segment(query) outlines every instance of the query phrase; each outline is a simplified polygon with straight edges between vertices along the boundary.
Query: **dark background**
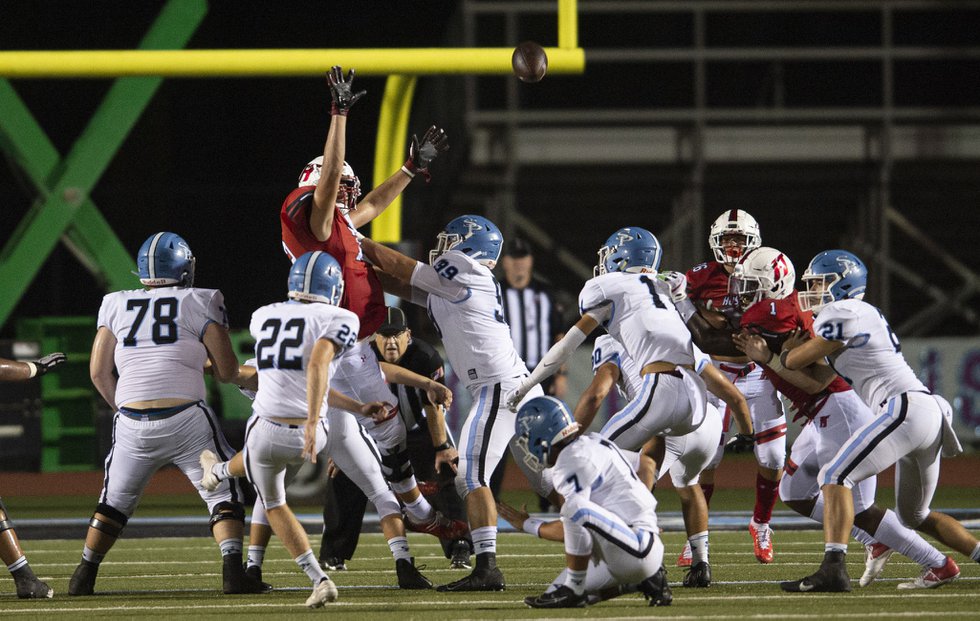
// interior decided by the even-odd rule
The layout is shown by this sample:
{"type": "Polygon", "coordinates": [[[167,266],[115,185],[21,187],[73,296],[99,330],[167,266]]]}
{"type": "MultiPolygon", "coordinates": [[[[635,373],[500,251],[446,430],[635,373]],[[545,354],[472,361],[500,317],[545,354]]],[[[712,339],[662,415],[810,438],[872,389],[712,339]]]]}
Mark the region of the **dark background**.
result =
{"type": "MultiPolygon", "coordinates": [[[[91,195],[126,247],[134,251],[155,230],[173,230],[186,238],[198,258],[197,285],[224,290],[234,327],[245,327],[252,309],[284,297],[288,262],[280,247],[278,209],[307,161],[321,153],[329,121],[329,93],[322,76],[303,78],[166,79],[91,195]]],[[[462,45],[459,11],[455,2],[302,2],[248,3],[214,0],[187,48],[307,48],[434,47],[462,45]]],[[[874,165],[814,166],[774,162],[750,169],[720,165],[708,170],[705,220],[733,206],[748,209],[762,222],[764,234],[795,258],[799,273],[815,252],[844,240],[853,226],[855,197],[876,171],[874,165]]],[[[670,202],[685,174],[684,170],[584,166],[558,172],[528,168],[517,181],[520,210],[563,240],[583,261],[592,262],[596,248],[615,227],[638,222],[657,232],[670,221],[670,202]]],[[[0,5],[0,49],[133,49],[148,29],[164,2],[9,0],[0,5]]],[[[434,164],[434,182],[428,187],[417,181],[405,193],[404,234],[427,250],[438,227],[463,209],[453,192],[468,170],[468,140],[462,115],[462,77],[420,77],[409,128],[420,133],[432,121],[447,127],[453,150],[434,164]]],[[[690,70],[682,64],[658,66],[657,72],[629,64],[588,66],[585,76],[550,76],[539,85],[520,85],[520,104],[526,109],[652,106],[680,109],[692,105],[690,70]]],[[[976,269],[977,261],[969,246],[980,226],[978,163],[934,161],[896,172],[895,203],[976,269]]],[[[764,13],[708,17],[709,44],[718,46],[785,45],[875,45],[882,36],[876,12],[852,11],[841,15],[764,13]]],[[[882,97],[876,63],[827,62],[787,63],[780,67],[778,97],[783,107],[879,105],[882,97]]],[[[85,126],[110,84],[109,80],[15,80],[14,86],[58,149],[65,154],[85,126]]],[[[12,337],[17,316],[96,314],[103,293],[84,269],[59,244],[0,333],[12,337]]],[[[897,62],[897,105],[975,107],[980,101],[980,64],[975,60],[897,62]]],[[[634,18],[579,16],[582,47],[676,47],[690,44],[693,23],[681,12],[634,18]]],[[[771,62],[709,66],[709,105],[755,108],[772,106],[778,94],[771,62]]],[[[976,46],[980,11],[922,11],[895,15],[896,44],[976,46]]],[[[357,78],[356,85],[369,91],[351,113],[346,154],[367,189],[372,187],[374,143],[384,78],[357,78]]],[[[15,165],[0,165],[0,244],[5,242],[36,196],[15,165]]],[[[503,22],[481,21],[479,45],[510,46],[523,39],[556,44],[554,14],[532,16],[521,22],[515,40],[508,40],[503,22]]],[[[477,91],[484,105],[501,104],[510,76],[480,79],[477,91]]],[[[580,283],[546,255],[538,258],[543,273],[574,296],[580,283]]],[[[954,319],[941,328],[950,333],[972,333],[954,319]]]]}

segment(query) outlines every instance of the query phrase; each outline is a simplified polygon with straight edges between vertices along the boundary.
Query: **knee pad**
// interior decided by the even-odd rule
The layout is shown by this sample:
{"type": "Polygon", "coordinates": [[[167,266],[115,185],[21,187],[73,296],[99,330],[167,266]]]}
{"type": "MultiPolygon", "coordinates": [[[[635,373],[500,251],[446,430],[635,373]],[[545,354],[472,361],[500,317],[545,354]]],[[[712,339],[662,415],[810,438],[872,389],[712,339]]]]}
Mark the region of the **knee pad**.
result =
{"type": "Polygon", "coordinates": [[[128,517],[120,511],[104,503],[97,504],[96,513],[89,522],[89,526],[107,534],[112,537],[118,537],[128,522],[128,517]],[[104,521],[95,516],[100,514],[118,523],[118,526],[104,521]]]}
{"type": "Polygon", "coordinates": [[[215,526],[218,522],[225,520],[234,520],[241,523],[244,527],[245,515],[245,511],[242,503],[224,501],[219,503],[213,508],[209,523],[209,527],[212,533],[215,526]]]}
{"type": "Polygon", "coordinates": [[[458,473],[454,480],[454,484],[456,492],[460,499],[465,501],[465,499],[470,491],[466,483],[465,477],[458,473]]]}
{"type": "Polygon", "coordinates": [[[783,468],[785,464],[785,438],[783,441],[775,440],[761,445],[757,444],[755,450],[755,454],[759,465],[769,469],[778,470],[783,468]]]}
{"type": "Polygon", "coordinates": [[[394,453],[388,454],[382,456],[382,465],[384,469],[385,478],[392,484],[398,483],[414,476],[414,471],[408,455],[407,450],[400,450],[394,453]]]}
{"type": "Polygon", "coordinates": [[[931,511],[928,507],[923,509],[919,508],[903,508],[899,502],[896,506],[895,511],[902,525],[911,529],[917,529],[928,516],[931,511]]]}

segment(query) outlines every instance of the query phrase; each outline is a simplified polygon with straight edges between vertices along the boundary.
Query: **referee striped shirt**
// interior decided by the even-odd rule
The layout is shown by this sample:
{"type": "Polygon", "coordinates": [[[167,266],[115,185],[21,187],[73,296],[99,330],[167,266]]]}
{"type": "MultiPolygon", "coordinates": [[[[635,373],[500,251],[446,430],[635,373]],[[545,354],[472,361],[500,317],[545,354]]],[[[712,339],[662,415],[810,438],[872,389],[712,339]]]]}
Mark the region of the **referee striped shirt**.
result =
{"type": "Polygon", "coordinates": [[[534,368],[551,346],[556,330],[553,304],[550,296],[540,282],[533,281],[524,289],[518,289],[507,286],[506,282],[502,282],[502,301],[504,317],[510,327],[511,335],[518,353],[530,369],[534,368]]]}

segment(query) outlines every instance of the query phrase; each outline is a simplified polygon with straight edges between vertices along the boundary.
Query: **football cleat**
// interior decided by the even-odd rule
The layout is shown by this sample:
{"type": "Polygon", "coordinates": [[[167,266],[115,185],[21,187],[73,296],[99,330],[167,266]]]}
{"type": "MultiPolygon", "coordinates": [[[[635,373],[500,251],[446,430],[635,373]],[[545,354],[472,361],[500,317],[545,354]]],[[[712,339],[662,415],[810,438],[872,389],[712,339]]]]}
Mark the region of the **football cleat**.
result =
{"type": "Polygon", "coordinates": [[[329,577],[325,577],[315,586],[312,593],[306,600],[305,605],[310,608],[314,609],[323,607],[326,603],[335,602],[338,597],[338,591],[335,585],[329,577]]]}
{"type": "Polygon", "coordinates": [[[844,559],[844,554],[840,552],[826,552],[825,558],[820,567],[815,573],[799,580],[782,582],[780,586],[783,591],[790,592],[851,592],[851,586],[844,559]]]}
{"type": "Polygon", "coordinates": [[[532,608],[578,608],[585,607],[587,603],[587,597],[585,593],[577,594],[568,586],[562,585],[556,589],[538,596],[525,597],[524,601],[526,605],[532,608]]]}
{"type": "Polygon", "coordinates": [[[757,524],[753,518],[749,525],[749,531],[752,536],[755,556],[760,563],[767,564],[772,563],[774,554],[773,545],[773,531],[768,524],[757,524]]]}
{"type": "Polygon", "coordinates": [[[637,589],[649,600],[649,606],[670,606],[672,602],[672,592],[667,580],[667,576],[665,568],[661,567],[654,575],[649,577],[637,585],[637,589]]]}
{"type": "Polygon", "coordinates": [[[710,587],[711,579],[711,572],[710,565],[706,562],[702,561],[693,565],[686,574],[683,581],[683,586],[693,588],[705,588],[710,587]]]}
{"type": "Polygon", "coordinates": [[[435,511],[432,517],[427,520],[420,522],[415,522],[407,513],[404,517],[404,522],[407,529],[416,532],[428,534],[435,536],[441,539],[458,539],[469,533],[469,528],[466,522],[459,520],[455,520],[445,517],[440,511],[435,511]]]}
{"type": "Polygon", "coordinates": [[[692,563],[692,553],[691,549],[690,542],[686,542],[682,551],[677,560],[676,565],[678,567],[690,567],[692,563]]]}
{"type": "Polygon", "coordinates": [[[199,458],[200,464],[203,471],[203,475],[199,485],[208,491],[213,491],[220,485],[220,481],[213,471],[213,466],[221,461],[215,453],[209,450],[203,450],[199,458]]]}
{"type": "Polygon", "coordinates": [[[440,592],[487,591],[501,591],[505,590],[505,584],[503,575],[497,567],[489,569],[476,569],[467,576],[451,583],[439,586],[436,590],[440,592]]]}
{"type": "Polygon", "coordinates": [[[470,558],[470,544],[464,539],[460,539],[453,544],[452,548],[450,569],[472,569],[470,558]]]}
{"type": "Polygon", "coordinates": [[[53,598],[55,592],[48,585],[35,577],[25,580],[15,580],[16,590],[17,597],[21,599],[38,599],[53,598]]]}
{"type": "Polygon", "coordinates": [[[947,556],[945,564],[940,567],[926,569],[921,576],[912,581],[899,584],[897,588],[905,590],[912,589],[928,589],[937,588],[942,585],[953,581],[959,577],[960,571],[958,566],[952,557],[947,556]]]}
{"type": "Polygon", "coordinates": [[[347,571],[345,560],[337,557],[331,557],[329,558],[320,560],[320,564],[321,568],[327,571],[347,571]]]}
{"type": "Polygon", "coordinates": [[[256,565],[253,565],[245,568],[245,575],[251,580],[261,585],[262,591],[263,593],[272,591],[273,587],[271,584],[267,583],[262,580],[262,571],[260,566],[256,565]]]}
{"type": "Polygon", "coordinates": [[[245,568],[242,566],[240,558],[236,561],[226,557],[223,562],[222,572],[223,584],[223,592],[226,594],[251,594],[268,593],[271,589],[271,585],[267,585],[246,572],[245,568]]]}
{"type": "Polygon", "coordinates": [[[82,560],[74,572],[69,582],[68,591],[68,596],[81,596],[92,595],[94,592],[94,587],[99,567],[97,564],[82,560]]]}
{"type": "Polygon", "coordinates": [[[429,589],[433,587],[433,583],[420,572],[420,568],[416,568],[414,561],[414,558],[409,559],[396,559],[396,572],[400,589],[415,590],[429,589]]]}
{"type": "Polygon", "coordinates": [[[878,542],[874,544],[866,545],[866,559],[865,570],[859,581],[859,586],[864,587],[869,585],[875,581],[881,575],[888,560],[895,551],[885,545],[878,542]]]}

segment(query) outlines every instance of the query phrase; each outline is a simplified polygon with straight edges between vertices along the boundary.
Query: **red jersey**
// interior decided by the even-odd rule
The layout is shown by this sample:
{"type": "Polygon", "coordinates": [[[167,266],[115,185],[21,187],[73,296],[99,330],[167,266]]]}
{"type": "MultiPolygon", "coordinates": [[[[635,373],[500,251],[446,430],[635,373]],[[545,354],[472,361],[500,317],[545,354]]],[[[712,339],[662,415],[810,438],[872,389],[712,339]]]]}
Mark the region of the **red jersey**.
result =
{"type": "Polygon", "coordinates": [[[729,282],[730,276],[722,264],[715,261],[710,261],[695,266],[686,273],[688,298],[694,301],[703,301],[709,309],[721,312],[727,316],[731,315],[733,310],[738,308],[738,296],[729,294],[729,282]]]}
{"type": "Polygon", "coordinates": [[[305,186],[293,190],[285,199],[280,213],[283,247],[293,260],[305,253],[318,250],[326,252],[333,256],[341,266],[345,287],[340,306],[355,313],[360,320],[360,331],[357,338],[363,338],[374,333],[387,317],[382,286],[372,267],[363,260],[360,244],[355,235],[356,230],[339,208],[335,210],[331,237],[326,241],[318,241],[309,228],[309,216],[313,201],[315,186],[305,186]]]}
{"type": "MultiPolygon", "coordinates": [[[[781,353],[782,343],[790,331],[797,329],[805,330],[812,335],[813,318],[811,311],[804,311],[799,307],[798,294],[794,289],[791,295],[777,300],[765,299],[751,305],[745,312],[741,319],[741,326],[756,334],[763,336],[773,351],[777,354],[781,353]]],[[[812,395],[790,383],[764,365],[764,377],[770,380],[776,389],[790,400],[797,412],[794,420],[804,416],[811,419],[818,413],[831,393],[844,392],[852,389],[839,375],[820,393],[812,395]]]]}

